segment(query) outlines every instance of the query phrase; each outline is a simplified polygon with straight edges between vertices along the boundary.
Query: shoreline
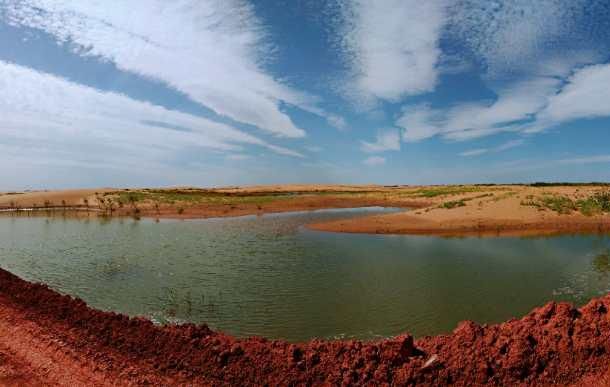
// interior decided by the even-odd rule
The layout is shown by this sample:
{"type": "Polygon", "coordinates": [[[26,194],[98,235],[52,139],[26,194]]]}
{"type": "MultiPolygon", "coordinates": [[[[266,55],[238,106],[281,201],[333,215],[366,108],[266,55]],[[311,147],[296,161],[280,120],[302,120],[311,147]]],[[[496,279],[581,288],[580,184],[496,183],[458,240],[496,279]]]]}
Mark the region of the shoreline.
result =
{"type": "Polygon", "coordinates": [[[295,344],[255,337],[237,338],[213,331],[204,325],[156,326],[149,320],[91,309],[81,300],[59,294],[44,285],[29,283],[0,268],[0,384],[13,385],[34,384],[72,385],[185,384],[195,385],[304,384],[413,384],[431,386],[451,384],[460,386],[497,385],[593,385],[610,385],[608,366],[610,359],[610,295],[595,299],[578,309],[569,304],[552,302],[535,309],[524,317],[498,324],[481,326],[472,322],[461,322],[451,334],[414,339],[407,334],[372,342],[317,340],[295,344]]]}
{"type": "Polygon", "coordinates": [[[511,185],[507,186],[350,186],[315,185],[287,185],[281,186],[235,187],[207,189],[195,188],[153,189],[100,189],[15,193],[0,195],[0,209],[5,215],[8,208],[18,209],[18,213],[71,212],[78,216],[123,217],[162,219],[204,219],[328,209],[335,209],[377,206],[400,208],[408,210],[382,215],[372,215],[307,225],[310,229],[334,232],[380,234],[401,234],[451,236],[526,236],[580,233],[597,233],[610,231],[610,189],[604,185],[544,186],[511,185]]]}
{"type": "Polygon", "coordinates": [[[154,214],[143,212],[136,216],[128,213],[115,213],[109,216],[98,210],[80,207],[60,208],[62,207],[43,208],[0,209],[0,216],[71,216],[77,218],[91,217],[105,219],[120,218],[186,220],[235,218],[247,216],[278,215],[289,213],[310,212],[329,210],[344,210],[374,207],[399,209],[398,211],[387,214],[375,215],[364,215],[351,218],[307,224],[303,226],[311,230],[324,232],[366,234],[435,236],[442,237],[526,237],[586,234],[604,234],[610,232],[610,217],[591,217],[577,216],[558,218],[530,223],[512,220],[494,219],[462,219],[456,222],[432,224],[428,221],[412,215],[416,211],[426,206],[415,202],[410,207],[401,202],[401,207],[367,202],[363,203],[345,203],[340,206],[306,206],[269,210],[239,209],[232,212],[222,213],[210,212],[181,214],[169,212],[154,214]],[[392,220],[395,217],[400,217],[399,221],[392,220]]]}

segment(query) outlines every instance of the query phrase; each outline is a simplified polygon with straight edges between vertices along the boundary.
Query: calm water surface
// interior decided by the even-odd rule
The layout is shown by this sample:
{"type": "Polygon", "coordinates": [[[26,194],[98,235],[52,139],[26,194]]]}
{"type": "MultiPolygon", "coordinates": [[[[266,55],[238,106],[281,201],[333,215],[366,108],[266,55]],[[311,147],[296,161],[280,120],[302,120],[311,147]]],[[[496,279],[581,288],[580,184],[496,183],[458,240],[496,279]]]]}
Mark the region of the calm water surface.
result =
{"type": "Polygon", "coordinates": [[[460,320],[469,319],[479,322],[496,322],[521,315],[551,299],[584,303],[590,298],[610,291],[610,236],[566,236],[546,238],[444,238],[420,236],[388,236],[315,232],[302,227],[305,223],[385,211],[377,208],[186,221],[113,219],[109,220],[50,217],[0,217],[0,266],[26,279],[45,282],[59,291],[80,297],[96,308],[149,317],[161,323],[189,321],[206,323],[212,327],[238,336],[259,335],[296,341],[314,338],[372,338],[389,336],[408,331],[417,336],[451,331],[460,320]]]}

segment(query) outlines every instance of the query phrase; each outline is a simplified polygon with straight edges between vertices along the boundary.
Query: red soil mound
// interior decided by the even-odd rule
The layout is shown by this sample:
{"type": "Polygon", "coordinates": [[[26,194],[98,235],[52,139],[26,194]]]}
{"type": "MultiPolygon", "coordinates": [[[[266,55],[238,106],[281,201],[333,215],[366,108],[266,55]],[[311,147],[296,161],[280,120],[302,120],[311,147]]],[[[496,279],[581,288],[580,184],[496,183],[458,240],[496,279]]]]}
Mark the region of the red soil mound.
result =
{"type": "MultiPolygon", "coordinates": [[[[550,303],[533,311],[522,319],[491,326],[481,326],[465,321],[450,335],[414,339],[407,335],[371,343],[355,341],[312,341],[301,345],[258,338],[239,339],[213,332],[205,326],[188,325],[159,327],[146,320],[90,309],[83,301],[56,293],[43,285],[28,283],[0,269],[0,358],[5,362],[14,352],[23,358],[13,360],[24,376],[24,364],[39,364],[34,356],[49,353],[53,360],[45,366],[46,378],[40,378],[40,369],[30,369],[32,380],[45,380],[60,384],[77,384],[86,380],[93,384],[132,384],[255,385],[380,384],[419,385],[565,385],[576,383],[602,383],[598,376],[605,375],[610,363],[610,295],[596,300],[579,309],[563,303],[550,303]],[[53,378],[53,372],[71,370],[80,374],[80,378],[53,378]]],[[[0,362],[0,385],[2,381],[2,362],[0,362]]]]}

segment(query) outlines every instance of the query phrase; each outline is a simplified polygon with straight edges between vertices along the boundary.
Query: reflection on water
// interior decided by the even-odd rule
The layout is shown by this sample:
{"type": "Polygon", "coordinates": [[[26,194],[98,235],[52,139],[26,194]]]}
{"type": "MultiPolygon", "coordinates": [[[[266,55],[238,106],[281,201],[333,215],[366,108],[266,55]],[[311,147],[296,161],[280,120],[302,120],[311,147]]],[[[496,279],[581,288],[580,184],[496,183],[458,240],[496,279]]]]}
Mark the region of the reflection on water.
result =
{"type": "Polygon", "coordinates": [[[325,233],[304,229],[303,225],[310,222],[354,216],[382,211],[378,209],[340,210],[188,221],[41,217],[0,217],[0,265],[27,279],[45,282],[63,292],[79,296],[95,307],[137,315],[145,315],[161,323],[188,321],[208,323],[211,327],[241,336],[256,335],[293,340],[338,337],[376,338],[408,331],[418,336],[450,331],[461,320],[470,319],[480,322],[495,322],[521,315],[551,299],[572,301],[581,305],[590,298],[610,291],[610,236],[567,236],[548,238],[453,238],[325,233]]]}

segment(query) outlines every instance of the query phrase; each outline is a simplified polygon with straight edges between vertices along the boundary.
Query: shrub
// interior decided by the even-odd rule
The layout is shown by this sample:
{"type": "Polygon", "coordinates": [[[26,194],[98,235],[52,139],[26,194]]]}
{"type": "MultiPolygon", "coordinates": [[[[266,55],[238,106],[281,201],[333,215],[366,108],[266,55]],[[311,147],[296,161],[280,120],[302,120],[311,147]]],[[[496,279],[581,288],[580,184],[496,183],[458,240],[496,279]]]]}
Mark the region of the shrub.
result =
{"type": "Polygon", "coordinates": [[[449,209],[453,209],[453,208],[466,206],[464,200],[459,200],[455,201],[450,201],[442,203],[439,207],[442,208],[449,209]]]}

